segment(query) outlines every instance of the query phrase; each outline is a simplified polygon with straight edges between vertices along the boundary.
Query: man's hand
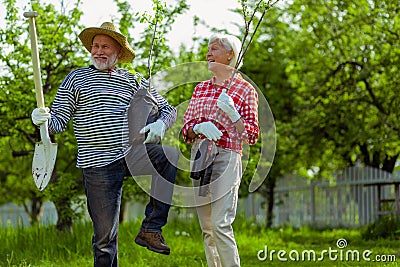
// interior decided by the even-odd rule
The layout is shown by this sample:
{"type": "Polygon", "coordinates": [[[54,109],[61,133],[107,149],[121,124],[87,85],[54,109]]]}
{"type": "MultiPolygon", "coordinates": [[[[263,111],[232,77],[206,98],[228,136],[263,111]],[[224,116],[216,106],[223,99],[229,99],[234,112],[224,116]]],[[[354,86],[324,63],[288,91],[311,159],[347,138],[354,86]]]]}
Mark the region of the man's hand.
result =
{"type": "Polygon", "coordinates": [[[197,124],[193,127],[193,132],[196,134],[203,134],[206,138],[210,140],[217,141],[222,136],[222,132],[211,122],[207,121],[209,122],[204,122],[197,124]]]}
{"type": "Polygon", "coordinates": [[[165,132],[166,125],[160,120],[155,121],[157,122],[151,123],[149,124],[140,130],[140,133],[143,134],[149,131],[149,132],[145,141],[144,140],[144,144],[151,143],[159,143],[163,137],[165,132]]]}
{"type": "Polygon", "coordinates": [[[224,111],[231,120],[234,123],[238,121],[241,117],[234,105],[234,102],[232,98],[227,94],[225,89],[223,89],[217,101],[217,106],[223,111],[224,111]]]}
{"type": "Polygon", "coordinates": [[[50,109],[46,107],[44,108],[35,108],[32,113],[31,116],[32,120],[35,125],[39,126],[46,122],[46,121],[50,119],[50,109]]]}

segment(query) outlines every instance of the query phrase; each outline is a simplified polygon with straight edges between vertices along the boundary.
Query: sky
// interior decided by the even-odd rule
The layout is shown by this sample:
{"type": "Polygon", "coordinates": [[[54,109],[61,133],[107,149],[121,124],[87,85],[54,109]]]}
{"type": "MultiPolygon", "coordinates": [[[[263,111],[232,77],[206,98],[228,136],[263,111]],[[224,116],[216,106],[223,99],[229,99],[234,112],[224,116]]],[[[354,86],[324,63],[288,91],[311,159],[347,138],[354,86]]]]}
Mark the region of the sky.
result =
{"type": "MultiPolygon", "coordinates": [[[[242,17],[229,10],[240,7],[238,0],[186,0],[191,9],[185,13],[177,17],[171,31],[166,37],[167,40],[173,49],[177,49],[181,43],[191,45],[193,35],[195,34],[200,37],[208,37],[212,34],[209,29],[201,25],[194,28],[193,23],[193,16],[196,15],[212,28],[223,29],[227,29],[233,34],[239,34],[238,28],[234,23],[243,23],[242,17]]],[[[92,0],[84,0],[81,6],[84,13],[81,20],[82,24],[89,27],[96,26],[100,26],[102,22],[109,21],[117,15],[117,7],[112,0],[102,0],[96,1],[95,7],[92,0]]],[[[152,1],[150,0],[127,0],[133,9],[141,13],[150,10],[152,1]]],[[[177,2],[174,0],[166,0],[167,4],[171,4],[177,2]]],[[[138,34],[140,31],[140,25],[138,25],[138,34]]]]}
{"type": "MultiPolygon", "coordinates": [[[[171,31],[166,36],[166,40],[168,44],[174,51],[178,51],[179,46],[183,43],[189,47],[193,45],[192,37],[196,34],[196,37],[210,37],[211,33],[210,28],[222,29],[227,30],[232,34],[236,35],[240,34],[238,27],[234,24],[239,24],[243,25],[243,18],[238,14],[231,11],[240,7],[238,0],[187,0],[190,9],[185,13],[177,17],[171,31]],[[208,27],[200,25],[194,28],[193,23],[194,14],[208,25],[208,27]]],[[[118,15],[118,9],[113,0],[81,0],[81,8],[84,13],[81,18],[81,24],[88,27],[97,27],[106,21],[110,21],[118,15]]],[[[127,0],[130,4],[134,12],[142,13],[151,9],[152,0],[127,0]]],[[[23,12],[30,11],[29,7],[29,0],[17,0],[17,5],[19,8],[19,16],[23,19],[23,12]]],[[[67,8],[72,8],[76,0],[41,0],[44,2],[50,2],[56,5],[63,1],[67,8]]],[[[0,3],[0,27],[5,27],[5,6],[0,3]]],[[[138,25],[132,30],[132,34],[140,36],[140,32],[143,31],[144,25],[138,25]]],[[[163,0],[168,4],[176,3],[176,0],[163,0]]]]}
{"type": "MultiPolygon", "coordinates": [[[[225,29],[235,35],[239,34],[239,28],[234,24],[243,24],[243,18],[238,14],[231,11],[231,9],[235,9],[240,7],[238,0],[186,0],[190,7],[189,11],[177,17],[171,31],[166,37],[167,41],[173,49],[177,49],[181,43],[192,45],[192,38],[194,34],[199,37],[209,37],[211,34],[210,28],[225,29]],[[210,27],[205,27],[201,25],[194,28],[193,23],[193,18],[195,14],[210,27]]],[[[81,8],[84,13],[80,20],[83,25],[88,27],[99,26],[106,21],[110,21],[118,15],[117,7],[113,0],[82,0],[81,8]]],[[[152,0],[127,0],[135,11],[142,13],[151,9],[152,0]]],[[[27,0],[17,0],[21,17],[23,16],[23,12],[27,11],[27,0]]],[[[5,9],[4,5],[0,5],[0,28],[4,22],[5,9]]],[[[71,8],[75,0],[63,0],[65,6],[71,8]]],[[[61,2],[61,0],[42,0],[56,4],[61,2]]],[[[176,3],[176,0],[163,0],[168,4],[176,3]]],[[[141,25],[138,25],[134,32],[140,33],[141,25]]]]}

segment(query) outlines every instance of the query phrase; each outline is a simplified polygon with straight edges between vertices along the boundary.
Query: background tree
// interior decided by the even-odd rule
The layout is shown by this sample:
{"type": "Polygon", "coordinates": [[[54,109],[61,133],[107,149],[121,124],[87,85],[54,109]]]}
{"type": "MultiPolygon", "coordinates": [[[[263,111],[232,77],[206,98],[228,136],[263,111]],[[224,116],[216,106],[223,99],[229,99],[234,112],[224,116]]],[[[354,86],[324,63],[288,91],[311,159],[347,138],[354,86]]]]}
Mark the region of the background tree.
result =
{"type": "Polygon", "coordinates": [[[277,128],[277,153],[268,180],[258,192],[267,197],[266,204],[268,205],[267,226],[272,224],[273,193],[274,181],[286,173],[295,173],[313,178],[330,178],[333,172],[345,167],[357,164],[373,167],[392,172],[400,152],[399,139],[399,112],[397,108],[399,101],[398,69],[400,52],[398,43],[399,31],[399,9],[396,1],[294,1],[280,9],[275,9],[277,15],[270,15],[263,24],[254,46],[250,48],[243,71],[256,82],[265,93],[275,117],[277,128]]]}
{"type": "Polygon", "coordinates": [[[303,102],[298,107],[298,115],[292,119],[299,127],[294,134],[301,143],[307,147],[314,166],[318,166],[320,174],[325,170],[337,169],[338,166],[352,166],[357,163],[392,172],[400,152],[399,139],[400,122],[398,105],[400,100],[398,74],[400,49],[398,39],[400,32],[398,15],[399,11],[398,3],[392,0],[380,1],[330,1],[295,1],[288,9],[291,25],[299,27],[295,42],[297,47],[302,49],[287,66],[286,72],[291,82],[296,89],[296,96],[303,102]],[[338,164],[332,164],[332,159],[337,160],[338,164]]]}
{"type": "MultiPolygon", "coordinates": [[[[79,203],[77,198],[78,184],[80,177],[75,168],[76,145],[71,128],[56,137],[59,148],[56,164],[51,183],[46,191],[39,192],[34,185],[31,170],[31,165],[35,142],[40,139],[39,130],[32,124],[30,114],[36,105],[28,33],[28,21],[20,16],[14,0],[7,0],[5,2],[7,12],[5,28],[1,27],[0,38],[3,52],[0,56],[0,63],[3,67],[0,83],[1,87],[0,94],[1,109],[0,114],[2,123],[0,141],[4,145],[3,149],[10,148],[2,156],[4,160],[1,166],[1,187],[6,193],[1,199],[2,203],[12,202],[23,205],[29,215],[32,224],[37,223],[40,218],[44,201],[51,200],[56,206],[58,215],[57,228],[62,229],[70,229],[73,219],[76,214],[72,208],[73,203],[79,203]]],[[[72,9],[68,10],[63,7],[59,10],[52,4],[45,4],[38,1],[31,1],[31,5],[26,9],[38,11],[37,23],[38,41],[40,56],[40,62],[46,106],[50,107],[58,87],[67,74],[73,69],[85,63],[82,46],[78,41],[75,34],[83,28],[78,24],[82,12],[78,11],[79,1],[76,2],[72,9]]]]}

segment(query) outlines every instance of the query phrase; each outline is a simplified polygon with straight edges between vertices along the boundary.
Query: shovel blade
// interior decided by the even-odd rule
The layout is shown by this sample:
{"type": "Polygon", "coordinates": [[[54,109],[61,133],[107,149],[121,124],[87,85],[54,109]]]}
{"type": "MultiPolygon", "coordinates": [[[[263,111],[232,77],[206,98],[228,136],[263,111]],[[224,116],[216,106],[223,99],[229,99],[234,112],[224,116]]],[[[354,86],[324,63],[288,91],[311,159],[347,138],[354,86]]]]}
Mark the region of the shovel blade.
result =
{"type": "Polygon", "coordinates": [[[32,172],[35,184],[40,191],[44,190],[50,180],[55,164],[57,153],[57,144],[49,143],[45,145],[41,142],[37,142],[35,148],[32,165],[32,172]]]}

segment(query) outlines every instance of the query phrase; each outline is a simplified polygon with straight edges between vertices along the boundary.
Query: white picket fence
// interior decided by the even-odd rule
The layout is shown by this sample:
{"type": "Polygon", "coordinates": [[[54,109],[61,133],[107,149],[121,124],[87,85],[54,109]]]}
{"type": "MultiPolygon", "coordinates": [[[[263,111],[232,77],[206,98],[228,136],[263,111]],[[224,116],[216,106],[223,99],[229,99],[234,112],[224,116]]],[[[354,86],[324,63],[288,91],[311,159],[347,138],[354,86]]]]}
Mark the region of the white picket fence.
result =
{"type": "Polygon", "coordinates": [[[319,227],[348,227],[352,228],[362,226],[376,221],[381,215],[388,214],[396,214],[400,217],[400,199],[399,195],[400,171],[396,173],[392,174],[377,169],[361,167],[353,167],[345,170],[340,173],[330,182],[314,182],[303,177],[287,175],[277,181],[275,192],[275,201],[273,226],[289,225],[297,227],[308,225],[319,227]]]}

